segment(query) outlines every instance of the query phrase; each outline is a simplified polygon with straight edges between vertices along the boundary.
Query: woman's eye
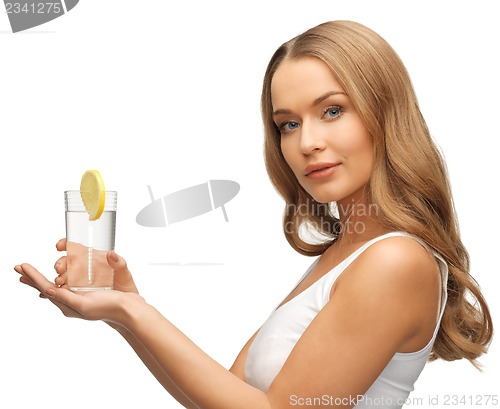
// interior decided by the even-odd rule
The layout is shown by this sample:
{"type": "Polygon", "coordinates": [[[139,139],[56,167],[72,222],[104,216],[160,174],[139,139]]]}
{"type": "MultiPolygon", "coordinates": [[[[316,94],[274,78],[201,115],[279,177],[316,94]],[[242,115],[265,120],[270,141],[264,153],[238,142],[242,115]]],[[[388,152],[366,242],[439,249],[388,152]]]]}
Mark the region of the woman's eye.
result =
{"type": "Polygon", "coordinates": [[[299,127],[299,123],[293,121],[289,121],[281,124],[279,128],[281,132],[289,132],[294,130],[298,128],[299,127]]]}
{"type": "Polygon", "coordinates": [[[324,116],[328,119],[333,119],[338,117],[341,113],[341,108],[337,106],[333,106],[335,107],[330,107],[325,110],[324,112],[324,116]]]}

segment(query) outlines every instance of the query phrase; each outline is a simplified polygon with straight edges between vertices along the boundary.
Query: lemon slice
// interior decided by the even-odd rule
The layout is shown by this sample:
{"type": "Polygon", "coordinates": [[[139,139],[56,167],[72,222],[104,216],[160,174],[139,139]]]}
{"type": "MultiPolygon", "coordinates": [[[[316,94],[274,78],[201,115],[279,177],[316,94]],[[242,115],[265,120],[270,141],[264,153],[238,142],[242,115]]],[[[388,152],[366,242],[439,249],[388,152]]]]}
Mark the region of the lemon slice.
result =
{"type": "Polygon", "coordinates": [[[82,177],[80,187],[80,193],[85,207],[89,215],[89,220],[98,220],[104,211],[105,201],[105,191],[103,178],[97,170],[87,170],[82,177]]]}

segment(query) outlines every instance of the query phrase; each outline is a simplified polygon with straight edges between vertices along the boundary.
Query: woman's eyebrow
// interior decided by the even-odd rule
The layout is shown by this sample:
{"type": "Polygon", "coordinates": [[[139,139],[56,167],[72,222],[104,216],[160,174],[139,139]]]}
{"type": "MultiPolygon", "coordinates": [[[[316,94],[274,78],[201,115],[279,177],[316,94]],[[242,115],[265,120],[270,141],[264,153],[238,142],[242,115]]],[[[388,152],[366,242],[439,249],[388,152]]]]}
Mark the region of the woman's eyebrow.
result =
{"type": "Polygon", "coordinates": [[[330,91],[324,94],[313,101],[312,105],[313,107],[324,101],[326,99],[331,96],[340,94],[347,95],[346,93],[342,91],[338,91],[334,90],[335,91],[330,91]]]}
{"type": "Polygon", "coordinates": [[[291,111],[287,109],[279,109],[274,111],[273,112],[273,117],[276,116],[283,114],[284,115],[291,114],[291,111]]]}
{"type": "MultiPolygon", "coordinates": [[[[346,92],[333,90],[326,93],[315,99],[311,105],[313,107],[319,104],[331,96],[340,94],[344,95],[348,95],[345,93],[346,92]]],[[[273,116],[276,116],[282,114],[286,115],[291,113],[291,111],[287,109],[279,109],[274,111],[273,112],[273,116]]]]}

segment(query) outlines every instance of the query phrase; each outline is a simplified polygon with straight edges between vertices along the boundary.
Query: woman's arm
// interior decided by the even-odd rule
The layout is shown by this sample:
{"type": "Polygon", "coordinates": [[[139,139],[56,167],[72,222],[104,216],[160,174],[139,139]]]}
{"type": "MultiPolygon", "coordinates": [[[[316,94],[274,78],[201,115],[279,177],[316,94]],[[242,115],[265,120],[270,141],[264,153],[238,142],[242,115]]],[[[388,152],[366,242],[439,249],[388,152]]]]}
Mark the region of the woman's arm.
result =
{"type": "MultiPolygon", "coordinates": [[[[166,373],[140,341],[129,331],[125,327],[109,322],[107,323],[120,334],[125,339],[148,369],[158,381],[180,404],[189,409],[197,409],[197,407],[177,386],[166,373]]],[[[132,276],[124,259],[113,252],[108,255],[108,262],[114,271],[114,289],[125,292],[139,293],[132,276]]],[[[67,281],[67,257],[63,256],[56,261],[54,268],[58,275],[55,282],[58,286],[66,287],[67,281]]],[[[244,363],[246,360],[246,353],[255,335],[247,343],[238,356],[233,366],[230,370],[243,380],[244,378],[244,363]]],[[[66,239],[61,239],[55,244],[58,251],[66,251],[66,239]]],[[[31,285],[31,281],[25,283],[31,285]]]]}
{"type": "Polygon", "coordinates": [[[154,357],[159,364],[176,384],[198,407],[206,409],[270,409],[271,405],[265,393],[244,382],[240,378],[223,367],[211,358],[199,348],[187,337],[166,319],[153,307],[145,303],[139,302],[124,305],[125,317],[124,324],[154,357]]]}
{"type": "MultiPolygon", "coordinates": [[[[353,398],[363,395],[397,351],[410,352],[423,347],[431,337],[435,323],[439,285],[435,260],[412,239],[393,237],[372,245],[347,269],[337,282],[333,296],[304,332],[268,391],[265,393],[253,387],[214,361],[157,311],[136,294],[113,291],[76,294],[55,286],[29,265],[20,266],[20,272],[30,277],[36,287],[67,315],[93,320],[104,320],[127,328],[147,351],[172,382],[200,409],[280,409],[296,407],[297,397],[316,399],[327,396],[341,403],[328,406],[346,408],[354,406],[353,398]]],[[[241,374],[243,361],[238,366],[241,374]]]]}
{"type": "MultiPolygon", "coordinates": [[[[177,386],[166,373],[152,356],[129,330],[123,327],[116,325],[110,323],[110,326],[123,336],[149,370],[163,387],[181,404],[188,409],[199,409],[177,386]]],[[[245,381],[244,369],[248,350],[257,334],[258,330],[247,342],[238,355],[229,371],[242,380],[245,381]]]]}
{"type": "Polygon", "coordinates": [[[171,396],[175,398],[181,405],[188,409],[199,409],[177,386],[165,372],[153,357],[136,338],[136,337],[125,328],[117,325],[110,324],[129,344],[144,364],[157,380],[171,396]]]}
{"type": "MultiPolygon", "coordinates": [[[[109,326],[117,331],[129,344],[148,369],[169,394],[177,400],[182,405],[188,409],[199,409],[182,392],[168,376],[151,355],[137,339],[125,328],[113,322],[108,322],[109,326]]],[[[114,288],[120,291],[139,294],[137,287],[124,259],[115,253],[110,253],[108,256],[108,262],[114,271],[114,288]]],[[[55,284],[67,288],[67,257],[63,256],[55,263],[54,267],[58,275],[55,280],[55,284]]],[[[56,248],[60,251],[66,251],[66,239],[62,239],[56,243],[56,248]]],[[[30,286],[37,288],[28,276],[22,275],[20,281],[30,286]]],[[[16,266],[15,270],[22,274],[21,266],[16,266]]],[[[29,266],[25,267],[29,272],[29,266]]],[[[42,298],[46,297],[41,293],[42,298]]]]}
{"type": "Polygon", "coordinates": [[[65,316],[91,320],[102,320],[121,333],[159,381],[179,402],[189,408],[214,408],[218,409],[231,408],[266,409],[270,408],[265,394],[257,389],[252,387],[224,368],[204,353],[155,309],[146,303],[142,297],[134,292],[107,291],[89,292],[82,294],[74,293],[63,287],[59,287],[48,280],[30,264],[21,264],[14,268],[21,276],[21,281],[39,290],[42,296],[48,299],[61,310],[65,316]],[[137,320],[135,329],[132,320],[137,320]]]}

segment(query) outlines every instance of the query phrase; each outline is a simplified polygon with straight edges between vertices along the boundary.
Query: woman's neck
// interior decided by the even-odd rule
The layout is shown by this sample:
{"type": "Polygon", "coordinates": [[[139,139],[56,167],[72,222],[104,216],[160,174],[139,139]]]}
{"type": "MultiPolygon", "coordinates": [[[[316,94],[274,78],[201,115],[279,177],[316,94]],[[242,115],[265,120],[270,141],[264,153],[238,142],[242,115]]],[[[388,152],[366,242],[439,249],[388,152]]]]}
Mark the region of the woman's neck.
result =
{"type": "Polygon", "coordinates": [[[337,207],[341,224],[340,234],[337,241],[343,241],[352,243],[357,242],[366,241],[390,231],[382,224],[378,206],[365,200],[355,201],[351,199],[349,202],[345,201],[341,201],[337,202],[337,207]]]}

